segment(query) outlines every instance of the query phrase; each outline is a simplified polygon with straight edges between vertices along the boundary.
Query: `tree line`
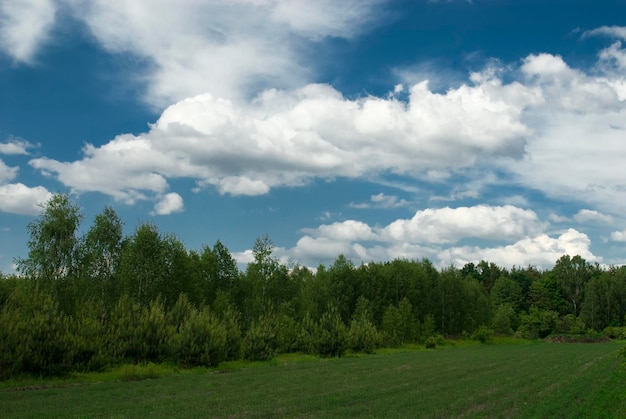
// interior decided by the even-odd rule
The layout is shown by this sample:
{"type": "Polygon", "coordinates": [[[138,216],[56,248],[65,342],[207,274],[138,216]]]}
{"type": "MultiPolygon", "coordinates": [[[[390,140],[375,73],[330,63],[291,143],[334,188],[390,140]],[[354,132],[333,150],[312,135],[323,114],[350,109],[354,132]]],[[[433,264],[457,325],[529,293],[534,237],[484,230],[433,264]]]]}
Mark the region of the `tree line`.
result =
{"type": "Polygon", "coordinates": [[[265,360],[279,353],[300,352],[339,357],[346,351],[364,352],[411,343],[434,346],[445,337],[484,337],[491,333],[537,339],[556,333],[576,334],[601,333],[613,338],[626,338],[626,267],[602,267],[575,256],[563,255],[549,271],[529,266],[506,269],[485,261],[460,267],[435,268],[429,260],[397,260],[356,265],[340,254],[330,266],[319,265],[315,270],[296,264],[283,265],[274,255],[270,237],[258,237],[253,248],[254,259],[242,272],[227,248],[219,240],[213,245],[190,251],[173,234],[162,234],[153,223],[140,223],[131,235],[124,236],[123,222],[112,208],[105,208],[82,236],[78,234],[84,216],[68,194],[56,194],[43,206],[41,215],[29,224],[28,256],[17,260],[18,275],[2,275],[0,290],[0,379],[24,372],[41,375],[101,369],[125,362],[173,362],[185,367],[198,365],[215,366],[228,359],[265,360]]]}

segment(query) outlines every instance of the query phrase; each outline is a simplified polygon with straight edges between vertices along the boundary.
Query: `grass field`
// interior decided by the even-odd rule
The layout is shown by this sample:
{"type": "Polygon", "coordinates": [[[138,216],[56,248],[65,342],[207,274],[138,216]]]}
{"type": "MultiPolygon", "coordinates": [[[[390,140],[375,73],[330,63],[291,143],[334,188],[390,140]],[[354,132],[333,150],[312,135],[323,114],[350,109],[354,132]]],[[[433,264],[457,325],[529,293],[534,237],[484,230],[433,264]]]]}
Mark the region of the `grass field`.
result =
{"type": "MultiPolygon", "coordinates": [[[[626,371],[620,371],[617,352],[625,343],[610,342],[593,344],[528,343],[524,344],[474,345],[422,350],[389,351],[375,355],[322,360],[298,355],[283,356],[272,362],[244,367],[240,365],[224,365],[229,371],[213,371],[169,372],[156,379],[137,381],[114,381],[94,382],[94,376],[72,378],[84,383],[68,385],[67,381],[47,381],[48,388],[14,390],[6,383],[0,393],[0,417],[212,417],[423,417],[434,418],[457,417],[610,418],[626,417],[626,371]]],[[[147,375],[160,375],[156,370],[147,375]]]]}

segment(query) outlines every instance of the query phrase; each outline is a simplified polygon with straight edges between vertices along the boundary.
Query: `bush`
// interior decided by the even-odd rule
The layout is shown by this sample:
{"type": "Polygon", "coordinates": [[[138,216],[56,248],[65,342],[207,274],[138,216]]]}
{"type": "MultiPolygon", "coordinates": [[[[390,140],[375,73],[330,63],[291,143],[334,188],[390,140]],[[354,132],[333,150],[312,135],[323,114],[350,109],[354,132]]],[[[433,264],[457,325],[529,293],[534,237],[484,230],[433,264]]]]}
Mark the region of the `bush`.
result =
{"type": "Polygon", "coordinates": [[[320,320],[316,335],[314,338],[318,354],[325,357],[341,357],[345,352],[347,345],[347,331],[336,308],[332,305],[322,316],[320,320]]]}
{"type": "Polygon", "coordinates": [[[536,339],[540,338],[542,339],[550,335],[555,329],[558,318],[558,313],[548,310],[542,310],[532,307],[531,307],[527,314],[522,314],[520,317],[520,324],[518,331],[521,336],[527,339],[536,339]]]}
{"type": "Polygon", "coordinates": [[[611,339],[626,340],[626,326],[621,326],[623,327],[607,327],[603,330],[603,334],[611,339]]]}
{"type": "Polygon", "coordinates": [[[221,362],[225,360],[227,356],[227,333],[224,324],[217,319],[207,308],[200,311],[194,309],[188,312],[186,317],[180,326],[178,333],[173,336],[171,345],[173,360],[183,367],[206,366],[216,366],[221,362]]]}
{"type": "Polygon", "coordinates": [[[577,317],[572,314],[568,314],[559,318],[556,323],[555,332],[559,333],[572,334],[586,334],[586,328],[584,323],[581,319],[577,317]]]}
{"type": "Polygon", "coordinates": [[[431,313],[425,316],[422,326],[421,335],[421,341],[425,341],[429,338],[435,336],[436,332],[436,326],[434,317],[431,313]]]}
{"type": "Polygon", "coordinates": [[[475,331],[472,337],[474,339],[479,341],[484,344],[490,342],[493,336],[493,330],[484,325],[479,327],[479,329],[475,331]]]}
{"type": "Polygon", "coordinates": [[[437,341],[436,337],[432,336],[431,336],[426,339],[424,344],[426,349],[434,349],[437,345],[437,341]]]}
{"type": "Polygon", "coordinates": [[[309,313],[307,313],[301,322],[298,333],[295,351],[299,351],[305,353],[312,354],[316,352],[315,337],[318,329],[318,325],[313,319],[309,313]]]}
{"type": "Polygon", "coordinates": [[[496,311],[493,318],[492,325],[494,332],[500,335],[508,336],[512,335],[515,324],[516,315],[512,305],[507,303],[499,306],[496,311]]]}
{"type": "Polygon", "coordinates": [[[260,361],[272,359],[275,356],[277,348],[277,339],[276,326],[273,317],[263,315],[257,320],[252,323],[245,336],[242,343],[242,356],[245,360],[252,361],[260,361]]]}
{"type": "Polygon", "coordinates": [[[20,360],[20,365],[16,370],[38,375],[57,375],[67,373],[71,369],[73,356],[72,339],[70,329],[70,319],[58,309],[58,303],[48,294],[42,292],[35,288],[30,295],[19,296],[21,307],[16,307],[13,318],[17,323],[10,329],[17,335],[9,340],[17,346],[13,348],[14,354],[19,354],[20,360]]]}
{"type": "Polygon", "coordinates": [[[73,353],[73,362],[72,369],[80,371],[98,371],[102,370],[106,367],[107,361],[105,352],[105,330],[102,321],[99,319],[98,306],[92,303],[84,303],[79,311],[80,315],[75,316],[72,320],[71,325],[71,333],[73,353]]]}
{"type": "Polygon", "coordinates": [[[381,337],[375,326],[367,319],[356,319],[351,322],[350,328],[348,331],[348,345],[351,350],[355,352],[374,353],[374,350],[381,344],[381,337]]]}

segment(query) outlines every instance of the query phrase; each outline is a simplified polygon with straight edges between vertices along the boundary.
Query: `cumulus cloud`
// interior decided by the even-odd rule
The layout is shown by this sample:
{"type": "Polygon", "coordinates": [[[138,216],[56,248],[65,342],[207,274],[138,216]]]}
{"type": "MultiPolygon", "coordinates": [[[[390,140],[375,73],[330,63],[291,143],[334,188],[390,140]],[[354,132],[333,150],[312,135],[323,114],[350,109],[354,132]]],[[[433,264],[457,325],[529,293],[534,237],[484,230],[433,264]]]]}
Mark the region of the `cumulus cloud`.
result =
{"type": "Polygon", "coordinates": [[[28,148],[34,147],[29,142],[18,138],[11,138],[8,142],[4,143],[0,143],[0,154],[11,155],[29,155],[28,148]]]}
{"type": "Polygon", "coordinates": [[[590,222],[609,223],[613,222],[613,217],[609,215],[603,214],[599,211],[586,209],[582,209],[573,216],[574,220],[580,223],[590,222]]]}
{"type": "Polygon", "coordinates": [[[48,201],[53,196],[46,188],[39,186],[31,188],[21,183],[0,185],[0,211],[19,214],[36,215],[40,213],[41,209],[40,205],[48,201]]]}
{"type": "Polygon", "coordinates": [[[481,260],[487,260],[501,266],[525,266],[532,265],[547,268],[551,267],[563,254],[578,255],[591,262],[596,261],[600,262],[601,258],[595,256],[589,249],[591,242],[587,235],[574,229],[570,229],[557,237],[550,237],[544,234],[520,240],[510,245],[490,248],[484,248],[473,246],[455,247],[443,250],[438,255],[439,261],[457,266],[462,266],[469,262],[477,262],[481,260]]]}
{"type": "Polygon", "coordinates": [[[184,205],[182,197],[176,193],[168,193],[162,197],[160,201],[156,204],[152,213],[154,215],[168,215],[173,213],[182,212],[184,209],[184,205]]]}
{"type": "Polygon", "coordinates": [[[469,262],[477,262],[484,259],[505,267],[532,265],[549,269],[562,254],[579,255],[590,261],[602,261],[590,251],[591,240],[585,234],[571,228],[555,237],[547,235],[543,230],[546,225],[538,220],[534,212],[509,206],[499,207],[476,206],[464,208],[427,209],[420,211],[410,220],[397,220],[384,227],[372,227],[360,221],[349,220],[303,230],[305,234],[292,249],[283,249],[282,253],[307,263],[323,261],[330,262],[340,253],[358,262],[383,261],[396,258],[419,259],[426,257],[441,267],[452,264],[459,267],[469,262]],[[479,238],[486,242],[485,246],[455,246],[458,242],[470,238],[479,238]]]}
{"type": "Polygon", "coordinates": [[[618,242],[626,242],[626,230],[621,230],[623,231],[615,231],[610,234],[610,240],[618,242]]]}
{"type": "Polygon", "coordinates": [[[527,109],[523,119],[534,130],[534,135],[528,138],[525,159],[507,163],[505,170],[515,173],[522,185],[541,191],[551,197],[559,199],[573,199],[607,213],[620,213],[625,209],[626,195],[626,168],[622,163],[626,157],[626,150],[623,146],[623,131],[618,129],[626,118],[626,95],[620,86],[624,85],[623,73],[607,73],[591,75],[572,68],[559,56],[546,54],[528,56],[521,67],[527,87],[541,93],[542,102],[527,109]]]}
{"type": "Polygon", "coordinates": [[[55,20],[57,6],[55,0],[0,0],[0,49],[11,57],[17,62],[29,64],[33,62],[36,53],[43,43],[48,40],[50,31],[55,20]]]}
{"type": "Polygon", "coordinates": [[[273,187],[302,185],[314,178],[352,177],[389,172],[415,177],[443,169],[468,167],[484,156],[522,158],[526,138],[531,132],[520,120],[522,110],[536,97],[520,84],[503,85],[492,79],[477,85],[465,85],[442,94],[431,93],[426,82],[413,86],[407,104],[394,98],[367,97],[349,100],[329,85],[312,84],[292,91],[266,90],[251,103],[244,105],[206,94],[185,99],[167,108],[149,132],[136,136],[122,134],[103,146],[86,145],[82,161],[62,162],[44,158],[32,159],[31,166],[56,176],[62,183],[78,191],[100,191],[131,202],[147,193],[162,193],[167,186],[167,178],[188,177],[196,180],[199,186],[214,185],[222,194],[243,195],[265,194],[273,187]]]}
{"type": "Polygon", "coordinates": [[[0,162],[0,184],[2,184],[15,178],[19,169],[16,167],[10,167],[5,164],[1,159],[0,162]]]}
{"type": "Polygon", "coordinates": [[[536,234],[544,227],[533,210],[526,210],[509,205],[496,207],[484,205],[471,207],[429,209],[417,211],[412,219],[403,219],[397,220],[385,227],[382,231],[382,236],[391,241],[400,242],[423,243],[453,243],[465,238],[473,238],[497,240],[508,240],[536,234]]]}

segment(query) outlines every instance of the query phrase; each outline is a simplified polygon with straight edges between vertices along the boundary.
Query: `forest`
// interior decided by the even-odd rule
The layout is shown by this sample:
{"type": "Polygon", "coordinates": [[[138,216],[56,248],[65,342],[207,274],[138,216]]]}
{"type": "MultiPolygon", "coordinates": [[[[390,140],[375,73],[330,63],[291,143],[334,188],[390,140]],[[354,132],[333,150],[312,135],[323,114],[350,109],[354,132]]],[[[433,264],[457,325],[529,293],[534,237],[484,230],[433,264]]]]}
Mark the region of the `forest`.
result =
{"type": "Polygon", "coordinates": [[[43,206],[41,215],[29,224],[28,256],[17,260],[17,274],[0,276],[0,380],[25,373],[42,376],[63,374],[74,371],[96,371],[124,363],[169,362],[185,367],[216,366],[227,360],[267,360],[281,353],[301,352],[326,356],[342,356],[346,351],[372,353],[378,348],[417,344],[434,347],[447,338],[475,338],[485,342],[492,334],[538,340],[554,334],[626,338],[626,267],[605,267],[589,263],[578,255],[563,255],[549,271],[530,266],[505,269],[487,261],[438,269],[428,260],[397,260],[356,265],[340,254],[331,265],[310,269],[296,263],[282,264],[273,254],[273,243],[268,236],[258,237],[253,248],[254,261],[241,270],[227,248],[220,242],[191,251],[173,234],[162,234],[153,223],[141,223],[125,237],[123,221],[110,206],[97,215],[83,235],[79,234],[84,216],[68,194],[56,194],[43,206]]]}

